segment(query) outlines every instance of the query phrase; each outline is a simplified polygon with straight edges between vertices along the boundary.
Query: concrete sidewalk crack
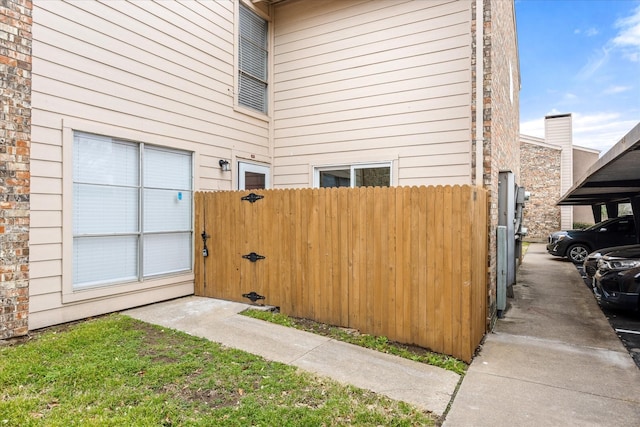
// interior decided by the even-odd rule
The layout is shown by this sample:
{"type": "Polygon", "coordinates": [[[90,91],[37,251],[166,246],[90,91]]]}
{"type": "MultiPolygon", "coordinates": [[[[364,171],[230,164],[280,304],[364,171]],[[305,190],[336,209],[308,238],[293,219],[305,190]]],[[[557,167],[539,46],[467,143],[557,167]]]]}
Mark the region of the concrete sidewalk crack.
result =
{"type": "Polygon", "coordinates": [[[331,338],[326,341],[323,342],[312,348],[311,348],[296,358],[291,361],[292,364],[297,361],[305,357],[319,348],[331,342],[336,340],[331,338]]]}

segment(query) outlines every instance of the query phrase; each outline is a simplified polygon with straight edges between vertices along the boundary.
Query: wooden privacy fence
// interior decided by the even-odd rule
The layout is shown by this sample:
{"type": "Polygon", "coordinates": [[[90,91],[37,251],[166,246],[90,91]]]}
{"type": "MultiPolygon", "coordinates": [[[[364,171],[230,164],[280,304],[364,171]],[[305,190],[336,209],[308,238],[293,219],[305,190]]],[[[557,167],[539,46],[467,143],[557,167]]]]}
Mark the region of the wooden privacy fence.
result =
{"type": "Polygon", "coordinates": [[[279,307],[282,313],[358,330],[408,344],[414,344],[469,361],[485,332],[487,292],[487,190],[469,186],[432,187],[348,188],[280,190],[253,190],[261,199],[251,201],[240,198],[250,195],[249,191],[219,192],[198,192],[195,196],[196,235],[206,231],[208,256],[203,257],[203,239],[196,238],[196,295],[249,303],[242,295],[253,291],[266,298],[263,303],[279,307]]]}

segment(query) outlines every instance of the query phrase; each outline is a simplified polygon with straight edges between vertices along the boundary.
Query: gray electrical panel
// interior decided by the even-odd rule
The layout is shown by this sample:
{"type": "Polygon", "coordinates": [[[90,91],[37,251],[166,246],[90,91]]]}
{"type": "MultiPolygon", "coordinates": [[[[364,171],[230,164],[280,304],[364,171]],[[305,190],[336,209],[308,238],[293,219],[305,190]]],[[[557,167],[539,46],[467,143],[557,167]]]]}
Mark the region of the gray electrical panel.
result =
{"type": "MultiPolygon", "coordinates": [[[[522,255],[522,238],[528,233],[523,224],[523,211],[525,203],[529,198],[529,193],[522,187],[516,186],[514,173],[510,171],[499,172],[499,179],[498,210],[499,214],[498,225],[505,228],[498,235],[499,244],[497,265],[503,267],[504,271],[497,271],[505,276],[498,279],[505,281],[497,292],[505,292],[510,295],[512,291],[511,286],[516,282],[516,270],[522,255]]],[[[499,316],[504,307],[500,307],[503,300],[503,295],[497,295],[499,316]]]]}

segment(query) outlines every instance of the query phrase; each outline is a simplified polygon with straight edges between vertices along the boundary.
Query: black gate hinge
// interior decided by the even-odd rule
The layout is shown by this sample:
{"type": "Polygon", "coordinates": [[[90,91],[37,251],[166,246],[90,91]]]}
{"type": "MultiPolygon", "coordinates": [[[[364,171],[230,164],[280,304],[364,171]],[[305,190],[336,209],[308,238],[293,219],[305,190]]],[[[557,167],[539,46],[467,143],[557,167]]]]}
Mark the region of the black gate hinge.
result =
{"type": "Polygon", "coordinates": [[[265,296],[260,295],[255,292],[256,291],[252,291],[249,293],[243,294],[241,295],[245,298],[247,298],[250,300],[254,303],[258,300],[264,300],[265,298],[265,296]]]}
{"type": "Polygon", "coordinates": [[[241,198],[241,200],[245,201],[249,201],[250,203],[254,203],[258,200],[262,199],[265,197],[263,195],[259,195],[254,193],[250,193],[250,194],[241,198]]]}
{"type": "Polygon", "coordinates": [[[251,253],[244,255],[242,255],[242,258],[250,260],[252,262],[257,262],[257,260],[260,260],[265,259],[265,256],[260,255],[254,252],[251,252],[251,253]]]}

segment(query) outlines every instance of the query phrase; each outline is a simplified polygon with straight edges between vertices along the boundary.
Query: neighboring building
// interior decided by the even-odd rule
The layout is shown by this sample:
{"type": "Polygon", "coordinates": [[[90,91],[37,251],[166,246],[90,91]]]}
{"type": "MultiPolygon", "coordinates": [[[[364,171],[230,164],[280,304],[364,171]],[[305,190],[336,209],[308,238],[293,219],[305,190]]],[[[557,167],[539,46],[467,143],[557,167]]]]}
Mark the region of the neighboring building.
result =
{"type": "MultiPolygon", "coordinates": [[[[519,178],[519,69],[513,1],[494,0],[452,1],[277,0],[186,2],[97,2],[93,1],[7,0],[0,8],[2,15],[13,16],[15,8],[25,17],[9,24],[21,38],[19,49],[30,50],[21,64],[32,64],[30,84],[24,84],[24,113],[31,121],[21,137],[28,150],[25,158],[1,157],[16,166],[22,159],[30,173],[30,206],[11,205],[30,212],[29,245],[29,330],[193,293],[193,241],[201,230],[193,230],[192,195],[194,191],[265,187],[288,188],[330,185],[415,185],[460,184],[482,185],[490,191],[489,322],[495,315],[495,237],[499,171],[510,170],[519,178]],[[29,27],[32,3],[33,38],[29,27]]],[[[7,328],[0,339],[26,332],[25,327],[7,328]]]]}
{"type": "Polygon", "coordinates": [[[557,206],[560,197],[578,180],[585,174],[588,168],[598,160],[600,151],[573,145],[571,114],[545,116],[545,138],[520,135],[521,168],[522,172],[521,183],[532,194],[524,209],[524,219],[528,232],[527,239],[533,241],[544,241],[551,232],[563,229],[572,229],[574,223],[593,224],[594,220],[591,208],[587,206],[557,206]]]}

